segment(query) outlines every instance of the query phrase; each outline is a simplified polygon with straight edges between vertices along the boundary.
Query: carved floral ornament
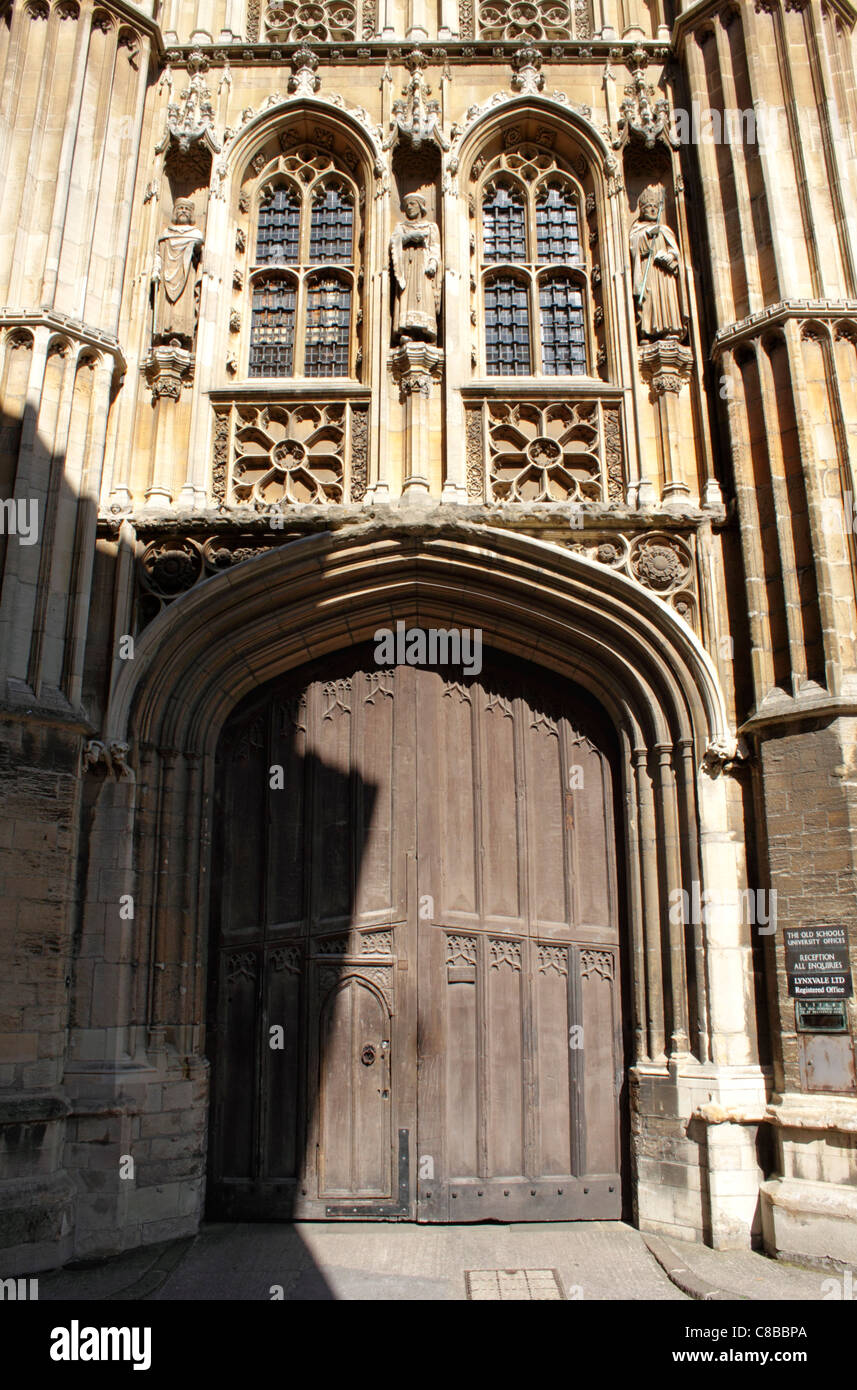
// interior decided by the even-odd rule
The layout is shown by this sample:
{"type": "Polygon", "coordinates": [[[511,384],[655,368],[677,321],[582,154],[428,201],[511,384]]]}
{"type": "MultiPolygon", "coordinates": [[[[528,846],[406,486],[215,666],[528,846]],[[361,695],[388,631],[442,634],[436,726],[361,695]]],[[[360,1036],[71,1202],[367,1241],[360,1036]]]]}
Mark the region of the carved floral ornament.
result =
{"type": "Polygon", "coordinates": [[[181,536],[160,537],[148,543],[141,552],[138,563],[145,599],[140,613],[144,626],[164,604],[171,602],[207,577],[269,552],[279,543],[265,543],[255,536],[233,533],[227,537],[214,535],[202,540],[181,536]]]}
{"type": "Polygon", "coordinates": [[[343,405],[304,405],[291,410],[281,407],[238,407],[239,422],[235,434],[234,493],[237,500],[250,500],[264,507],[279,503],[296,504],[307,503],[322,504],[343,502],[345,409],[343,405]]]}
{"type": "Polygon", "coordinates": [[[651,532],[632,538],[613,531],[608,534],[569,544],[571,550],[627,576],[666,601],[689,626],[696,628],[698,607],[695,589],[694,565],[692,551],[685,540],[669,533],[651,532]]]}
{"type": "Polygon", "coordinates": [[[602,501],[601,467],[598,450],[599,432],[595,405],[575,405],[555,403],[543,407],[491,402],[488,407],[488,428],[490,455],[490,489],[493,500],[519,502],[602,501]]]}

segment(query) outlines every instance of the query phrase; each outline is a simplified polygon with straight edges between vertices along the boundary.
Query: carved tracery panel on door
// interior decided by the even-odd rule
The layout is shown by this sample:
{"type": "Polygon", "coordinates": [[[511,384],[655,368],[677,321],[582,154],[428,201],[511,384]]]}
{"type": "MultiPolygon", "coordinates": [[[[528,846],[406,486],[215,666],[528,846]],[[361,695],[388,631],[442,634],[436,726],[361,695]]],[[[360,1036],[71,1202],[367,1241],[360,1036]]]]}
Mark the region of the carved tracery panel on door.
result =
{"type": "Polygon", "coordinates": [[[610,1218],[621,1215],[619,1136],[620,988],[609,731],[579,691],[524,666],[509,671],[498,657],[478,677],[406,666],[380,670],[359,650],[293,676],[247,702],[226,725],[219,752],[210,1017],[214,1093],[208,1209],[215,1215],[240,1218],[379,1216],[431,1220],[610,1218]]]}

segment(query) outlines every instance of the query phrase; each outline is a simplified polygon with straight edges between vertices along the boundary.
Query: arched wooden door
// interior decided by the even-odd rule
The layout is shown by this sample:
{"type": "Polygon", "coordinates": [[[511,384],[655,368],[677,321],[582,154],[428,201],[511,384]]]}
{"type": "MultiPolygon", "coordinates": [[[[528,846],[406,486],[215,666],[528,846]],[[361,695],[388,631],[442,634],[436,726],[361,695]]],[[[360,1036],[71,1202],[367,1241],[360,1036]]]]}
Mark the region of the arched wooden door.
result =
{"type": "Polygon", "coordinates": [[[532,666],[487,654],[481,675],[405,666],[379,670],[368,647],[297,672],[244,703],[225,727],[218,754],[208,1046],[213,1065],[208,1213],[241,1219],[382,1217],[431,1221],[606,1219],[621,1216],[619,1096],[622,1082],[619,946],[609,729],[578,689],[532,666]]]}

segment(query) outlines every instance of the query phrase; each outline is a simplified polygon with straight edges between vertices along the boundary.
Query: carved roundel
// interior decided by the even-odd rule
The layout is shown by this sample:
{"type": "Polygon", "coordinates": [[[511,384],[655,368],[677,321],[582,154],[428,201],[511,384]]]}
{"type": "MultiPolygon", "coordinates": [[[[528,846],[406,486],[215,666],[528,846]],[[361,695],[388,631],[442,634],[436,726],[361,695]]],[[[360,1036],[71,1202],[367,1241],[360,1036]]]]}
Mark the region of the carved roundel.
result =
{"type": "Polygon", "coordinates": [[[200,547],[192,540],[181,538],[170,538],[152,542],[145,550],[141,558],[141,568],[147,584],[156,593],[168,599],[191,588],[203,574],[203,559],[200,547]]]}
{"type": "Polygon", "coordinates": [[[641,584],[657,593],[668,593],[684,585],[690,576],[692,568],[691,556],[685,545],[675,537],[658,534],[638,539],[632,548],[631,569],[634,576],[641,584]]]}

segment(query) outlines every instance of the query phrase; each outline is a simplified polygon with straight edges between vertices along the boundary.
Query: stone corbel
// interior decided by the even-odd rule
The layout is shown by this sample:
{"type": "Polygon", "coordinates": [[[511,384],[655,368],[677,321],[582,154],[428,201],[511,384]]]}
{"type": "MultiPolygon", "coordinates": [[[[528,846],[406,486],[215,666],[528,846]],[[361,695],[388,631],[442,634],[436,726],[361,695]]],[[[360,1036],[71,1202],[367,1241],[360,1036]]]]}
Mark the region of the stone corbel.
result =
{"type": "Polygon", "coordinates": [[[153,402],[162,399],[177,401],[181,398],[182,387],[192,384],[194,369],[194,355],[188,350],[172,345],[164,345],[153,347],[143,365],[144,374],[152,392],[153,402]]]}
{"type": "Polygon", "coordinates": [[[543,91],[545,79],[541,72],[542,60],[541,52],[534,46],[527,45],[515,51],[511,60],[514,73],[511,81],[512,89],[522,95],[537,95],[543,91]]]}
{"type": "Polygon", "coordinates": [[[82,751],[81,770],[83,775],[89,770],[104,765],[109,776],[118,781],[132,776],[128,761],[130,747],[128,743],[113,740],[106,744],[99,740],[92,739],[87,741],[82,751]]]}
{"type": "Polygon", "coordinates": [[[714,779],[722,773],[732,773],[742,764],[747,763],[751,755],[746,741],[738,736],[719,735],[708,744],[702,759],[701,770],[714,779]]]}
{"type": "Polygon", "coordinates": [[[317,75],[316,71],[319,65],[319,59],[304,39],[291,57],[292,76],[288,82],[288,91],[295,96],[312,96],[321,89],[321,80],[317,75]]]}

